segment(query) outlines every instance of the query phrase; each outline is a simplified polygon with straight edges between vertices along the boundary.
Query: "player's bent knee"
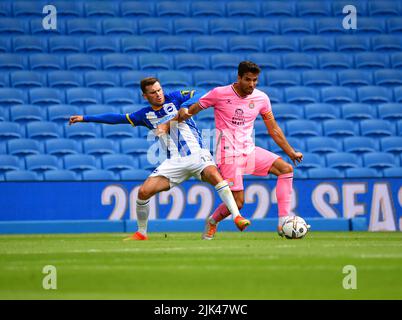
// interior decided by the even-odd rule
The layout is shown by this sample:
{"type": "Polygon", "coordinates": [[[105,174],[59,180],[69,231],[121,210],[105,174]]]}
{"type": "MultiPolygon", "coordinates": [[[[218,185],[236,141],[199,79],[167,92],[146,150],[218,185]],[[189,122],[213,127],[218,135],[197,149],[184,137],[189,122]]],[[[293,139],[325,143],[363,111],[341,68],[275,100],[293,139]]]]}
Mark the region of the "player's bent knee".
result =
{"type": "Polygon", "coordinates": [[[281,174],[284,174],[293,173],[294,170],[293,169],[292,165],[291,165],[287,163],[286,162],[281,171],[281,174]]]}
{"type": "Polygon", "coordinates": [[[138,191],[138,198],[142,200],[148,200],[152,195],[152,194],[149,189],[148,189],[142,185],[141,186],[138,191]]]}

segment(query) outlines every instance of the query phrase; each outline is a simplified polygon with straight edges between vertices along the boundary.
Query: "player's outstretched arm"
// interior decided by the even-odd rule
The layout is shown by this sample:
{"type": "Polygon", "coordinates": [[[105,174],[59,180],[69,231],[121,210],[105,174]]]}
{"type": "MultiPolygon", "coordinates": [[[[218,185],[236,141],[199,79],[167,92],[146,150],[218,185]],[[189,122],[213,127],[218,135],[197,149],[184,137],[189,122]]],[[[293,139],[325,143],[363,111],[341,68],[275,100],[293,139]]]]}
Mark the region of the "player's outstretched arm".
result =
{"type": "Polygon", "coordinates": [[[286,138],[282,130],[277,123],[271,111],[263,115],[264,122],[267,128],[270,135],[277,145],[281,147],[281,148],[289,157],[295,165],[301,162],[303,158],[303,154],[301,152],[297,152],[291,147],[286,138]]]}
{"type": "Polygon", "coordinates": [[[105,114],[91,115],[74,115],[70,117],[69,121],[69,125],[79,122],[93,122],[109,124],[128,124],[128,123],[132,124],[132,120],[130,118],[128,114],[106,113],[105,114]]]}

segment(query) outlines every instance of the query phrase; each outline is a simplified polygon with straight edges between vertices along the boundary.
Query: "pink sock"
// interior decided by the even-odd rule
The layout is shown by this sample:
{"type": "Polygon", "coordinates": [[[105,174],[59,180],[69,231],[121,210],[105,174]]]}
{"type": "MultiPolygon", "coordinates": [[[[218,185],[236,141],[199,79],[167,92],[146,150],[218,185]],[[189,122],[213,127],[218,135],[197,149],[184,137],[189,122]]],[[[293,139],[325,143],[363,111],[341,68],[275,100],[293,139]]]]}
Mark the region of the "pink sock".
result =
{"type": "Polygon", "coordinates": [[[221,204],[220,204],[214,212],[211,217],[215,222],[216,223],[217,223],[224,219],[228,216],[230,215],[230,213],[225,204],[223,203],[221,204]]]}
{"type": "Polygon", "coordinates": [[[280,175],[278,176],[276,192],[278,207],[278,216],[281,217],[288,216],[290,211],[291,200],[292,188],[293,177],[293,173],[288,173],[286,174],[280,175]]]}

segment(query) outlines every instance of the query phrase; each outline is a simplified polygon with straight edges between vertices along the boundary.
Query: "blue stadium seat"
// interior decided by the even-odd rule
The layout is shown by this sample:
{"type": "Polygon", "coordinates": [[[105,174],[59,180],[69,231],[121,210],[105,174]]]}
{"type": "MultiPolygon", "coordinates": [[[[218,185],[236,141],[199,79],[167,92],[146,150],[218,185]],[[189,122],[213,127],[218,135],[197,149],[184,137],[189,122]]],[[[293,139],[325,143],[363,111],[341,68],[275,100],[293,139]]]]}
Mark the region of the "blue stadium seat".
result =
{"type": "Polygon", "coordinates": [[[102,58],[103,69],[109,71],[121,71],[136,70],[137,68],[137,58],[130,55],[117,53],[111,53],[109,54],[103,55],[102,58]]]}
{"type": "Polygon", "coordinates": [[[78,37],[73,40],[75,41],[71,41],[71,37],[69,36],[53,36],[55,37],[50,37],[48,41],[49,47],[49,52],[51,53],[70,54],[84,52],[84,48],[83,39],[78,37]]]}
{"type": "Polygon", "coordinates": [[[239,35],[241,36],[233,36],[228,39],[228,47],[230,52],[242,53],[246,53],[261,52],[262,50],[262,44],[259,38],[257,37],[251,37],[243,35],[239,35]]]}
{"type": "Polygon", "coordinates": [[[283,55],[282,59],[283,63],[283,67],[286,69],[304,70],[311,69],[316,69],[317,65],[315,57],[308,54],[302,53],[287,53],[283,55]]]}
{"type": "Polygon", "coordinates": [[[363,52],[355,55],[355,60],[356,68],[363,69],[371,69],[386,68],[389,66],[388,55],[386,54],[375,52],[363,52]]]}
{"type": "Polygon", "coordinates": [[[49,87],[54,88],[64,89],[76,87],[81,87],[83,84],[82,73],[74,71],[66,71],[62,70],[64,71],[52,71],[48,73],[48,81],[49,87]]]}
{"type": "Polygon", "coordinates": [[[174,23],[174,33],[177,35],[189,35],[187,36],[199,35],[208,34],[208,21],[206,20],[201,20],[190,18],[186,17],[188,18],[183,18],[175,19],[173,23],[174,23]]]}
{"type": "Polygon", "coordinates": [[[394,101],[398,103],[402,103],[402,86],[394,88],[394,94],[395,98],[394,101]]]}
{"type": "Polygon", "coordinates": [[[36,122],[31,122],[26,125],[27,138],[39,140],[42,140],[58,138],[61,136],[59,128],[56,123],[52,122],[40,121],[34,121],[36,122]]]}
{"type": "Polygon", "coordinates": [[[83,71],[97,70],[101,68],[100,59],[96,56],[79,53],[80,54],[70,54],[66,56],[66,66],[68,70],[83,71]]]}
{"type": "Polygon", "coordinates": [[[191,39],[187,37],[179,36],[165,36],[157,39],[157,49],[159,52],[166,53],[172,53],[170,54],[176,53],[191,52],[191,39]]]}
{"type": "Polygon", "coordinates": [[[291,120],[286,122],[286,130],[287,134],[291,137],[302,138],[306,138],[316,136],[320,136],[322,135],[321,128],[316,122],[309,120],[291,120]]]}
{"type": "Polygon", "coordinates": [[[42,17],[42,13],[43,7],[42,3],[38,1],[16,1],[12,3],[14,16],[17,17],[29,18],[38,17],[42,17]]]}
{"type": "Polygon", "coordinates": [[[385,21],[382,20],[377,18],[369,17],[360,17],[358,20],[358,26],[356,30],[356,35],[367,36],[377,35],[379,34],[386,33],[386,30],[385,21]]]}
{"type": "Polygon", "coordinates": [[[56,5],[57,9],[57,14],[59,17],[68,18],[79,17],[83,17],[84,15],[83,2],[77,1],[55,1],[54,4],[56,5]]]}
{"type": "Polygon", "coordinates": [[[97,18],[111,17],[118,16],[119,14],[119,3],[118,3],[107,1],[103,2],[97,1],[95,2],[86,2],[85,1],[84,6],[86,17],[97,18]]]}
{"type": "Polygon", "coordinates": [[[120,75],[121,79],[121,83],[122,87],[135,88],[139,88],[140,84],[140,82],[143,78],[151,76],[155,76],[150,72],[144,71],[125,71],[127,72],[122,72],[120,75]]]}
{"type": "Polygon", "coordinates": [[[340,104],[351,103],[356,101],[356,95],[354,90],[350,88],[344,87],[339,87],[335,86],[333,87],[326,87],[321,89],[321,96],[322,102],[326,103],[335,104],[340,104]]]}
{"type": "Polygon", "coordinates": [[[42,145],[37,141],[32,139],[15,139],[7,141],[8,147],[8,153],[11,155],[19,156],[20,157],[30,155],[41,154],[43,149],[42,145]]]}
{"type": "Polygon", "coordinates": [[[362,154],[368,152],[374,152],[378,151],[378,142],[372,138],[366,137],[357,136],[353,137],[348,137],[343,140],[344,148],[342,149],[346,152],[358,154],[362,154]]]}
{"type": "Polygon", "coordinates": [[[326,35],[333,36],[345,34],[346,32],[341,23],[339,23],[339,18],[330,17],[332,18],[323,17],[325,18],[317,18],[315,19],[316,27],[316,31],[318,35],[326,35]]]}
{"type": "Polygon", "coordinates": [[[115,88],[107,88],[103,90],[103,100],[105,104],[118,105],[130,104],[134,104],[138,102],[138,96],[136,91],[135,93],[132,89],[117,87],[115,88]]]}
{"type": "Polygon", "coordinates": [[[343,178],[344,174],[339,170],[334,168],[313,168],[308,170],[308,176],[309,178],[318,179],[324,179],[339,178],[343,178]]]}
{"type": "Polygon", "coordinates": [[[10,120],[17,123],[21,124],[25,124],[32,121],[43,121],[44,119],[44,115],[40,107],[31,105],[16,105],[10,108],[10,120]]]}
{"type": "Polygon", "coordinates": [[[335,40],[336,50],[340,52],[346,52],[350,53],[359,52],[370,51],[370,39],[371,38],[354,35],[347,35],[343,36],[339,36],[335,38],[335,40]]]}
{"type": "Polygon", "coordinates": [[[10,86],[9,81],[9,74],[7,73],[0,73],[0,87],[8,87],[10,86]]]}
{"type": "Polygon", "coordinates": [[[288,37],[279,35],[276,35],[272,36],[268,36],[264,38],[264,42],[265,52],[279,53],[286,52],[295,52],[299,51],[299,46],[297,38],[293,37],[288,37]]]}
{"type": "Polygon", "coordinates": [[[263,18],[248,18],[244,20],[244,33],[250,35],[262,36],[265,35],[276,35],[280,33],[278,20],[271,20],[263,18]]]}
{"type": "Polygon", "coordinates": [[[311,137],[306,140],[306,147],[308,152],[322,154],[330,153],[334,152],[338,152],[342,151],[341,144],[337,139],[328,137],[311,137]]]}
{"type": "Polygon", "coordinates": [[[135,167],[133,164],[133,157],[130,156],[126,154],[109,154],[111,155],[106,155],[102,156],[102,165],[103,169],[108,170],[115,172],[119,172],[123,170],[126,170],[135,169],[135,167]]]}
{"type": "Polygon", "coordinates": [[[234,24],[232,18],[216,18],[209,20],[209,26],[210,34],[213,35],[239,35],[243,33],[243,25],[240,20],[238,23],[234,24]]]}
{"type": "Polygon", "coordinates": [[[222,53],[218,54],[215,54],[210,57],[211,64],[211,68],[215,70],[228,71],[233,71],[237,72],[237,69],[239,64],[242,60],[240,56],[237,54],[222,53]]]}
{"type": "Polygon", "coordinates": [[[118,124],[116,125],[107,125],[103,126],[102,131],[103,129],[103,137],[106,138],[110,139],[119,140],[127,138],[131,138],[136,137],[137,132],[137,128],[133,128],[133,127],[126,124],[118,124]]]}
{"type": "Polygon", "coordinates": [[[393,155],[389,153],[379,152],[374,152],[370,153],[367,153],[363,155],[363,159],[364,165],[365,167],[372,168],[378,170],[384,169],[387,168],[394,167],[397,165],[395,159],[393,155]]]}
{"type": "Polygon", "coordinates": [[[303,82],[302,80],[304,86],[318,87],[327,86],[336,86],[337,84],[337,78],[336,73],[322,70],[307,70],[302,73],[303,82]]]}
{"type": "Polygon", "coordinates": [[[323,1],[324,2],[310,1],[303,1],[301,2],[296,2],[296,10],[299,16],[302,17],[311,17],[330,16],[332,15],[331,4],[331,3],[323,1]]]}
{"type": "Polygon", "coordinates": [[[153,2],[146,2],[128,1],[125,1],[121,2],[121,14],[123,17],[134,18],[152,17],[155,16],[154,5],[156,4],[153,2]]]}
{"type": "Polygon", "coordinates": [[[119,86],[119,76],[115,72],[109,71],[89,71],[84,74],[84,75],[86,87],[99,89],[119,86]]]}
{"type": "Polygon", "coordinates": [[[3,2],[1,3],[0,4],[0,16],[3,17],[7,17],[12,16],[11,2],[3,2]]]}
{"type": "Polygon", "coordinates": [[[143,18],[138,21],[138,26],[139,34],[142,35],[155,36],[153,35],[166,36],[172,34],[172,25],[171,21],[154,17],[150,18],[143,18]]]}
{"type": "Polygon", "coordinates": [[[193,73],[193,77],[195,86],[201,87],[205,88],[205,87],[209,88],[219,86],[223,86],[228,84],[228,79],[227,74],[220,72],[218,73],[214,71],[206,70],[202,70],[200,71],[196,71],[193,73]]]}
{"type": "Polygon", "coordinates": [[[66,26],[67,34],[72,35],[85,36],[92,35],[96,35],[101,33],[101,26],[99,21],[93,19],[81,18],[72,18],[74,19],[70,19],[66,20],[66,26]]]}
{"type": "Polygon", "coordinates": [[[51,155],[47,155],[41,154],[39,155],[32,155],[28,156],[25,158],[26,164],[26,168],[31,171],[33,171],[39,173],[50,170],[57,170],[59,169],[59,165],[57,159],[57,157],[51,155]]]}
{"type": "Polygon", "coordinates": [[[101,156],[107,154],[113,154],[117,152],[115,145],[112,140],[108,139],[100,138],[94,138],[92,139],[88,139],[84,141],[83,140],[83,145],[84,153],[96,156],[101,156]]]}
{"type": "Polygon", "coordinates": [[[100,91],[92,88],[87,88],[81,87],[83,88],[71,88],[66,90],[66,100],[68,104],[70,104],[80,106],[84,106],[90,104],[101,104],[101,96],[100,91]]]}
{"type": "Polygon", "coordinates": [[[386,137],[381,139],[381,151],[383,152],[396,154],[397,155],[402,154],[402,137],[400,136],[393,136],[389,137],[386,137]]]}
{"type": "Polygon", "coordinates": [[[136,22],[130,19],[123,18],[119,17],[120,18],[109,18],[102,21],[103,34],[108,35],[114,35],[118,36],[127,35],[132,35],[137,34],[138,31],[136,22]]]}
{"type": "Polygon", "coordinates": [[[23,35],[25,36],[17,36],[13,37],[13,48],[15,53],[27,54],[38,53],[43,53],[47,52],[47,44],[46,39],[34,36],[29,36],[23,35]]]}
{"type": "Polygon", "coordinates": [[[268,132],[265,124],[263,121],[256,121],[254,125],[255,135],[256,139],[262,138],[266,138],[268,132]]]}
{"type": "Polygon", "coordinates": [[[64,102],[64,92],[58,89],[50,88],[35,88],[29,90],[30,99],[30,103],[33,104],[43,106],[47,106],[53,104],[63,104],[64,102]]]}
{"type": "Polygon", "coordinates": [[[401,136],[402,136],[402,120],[398,120],[396,125],[397,127],[397,134],[401,136]]]}
{"type": "Polygon", "coordinates": [[[283,95],[283,90],[279,90],[278,88],[268,87],[261,86],[259,89],[260,90],[267,94],[270,100],[271,104],[280,103],[285,102],[284,93],[283,95]]]}
{"type": "Polygon", "coordinates": [[[262,53],[252,53],[247,55],[248,60],[250,60],[257,64],[259,67],[265,70],[270,70],[281,69],[282,67],[281,56],[276,54],[262,53]]]}
{"type": "Polygon", "coordinates": [[[82,173],[82,180],[85,181],[110,181],[118,180],[118,177],[112,172],[107,170],[95,169],[93,170],[87,170],[83,172],[82,173]]]}
{"type": "Polygon", "coordinates": [[[160,1],[156,2],[156,12],[159,17],[185,17],[189,16],[189,3],[187,2],[181,2],[179,6],[176,1],[160,1]]]}
{"type": "Polygon", "coordinates": [[[136,156],[142,154],[146,154],[151,146],[150,142],[144,139],[140,138],[129,138],[131,139],[126,139],[122,140],[120,144],[121,146],[121,153],[126,154],[133,156],[136,156]]]}
{"type": "Polygon", "coordinates": [[[88,170],[96,170],[97,168],[95,157],[91,155],[81,154],[69,154],[71,155],[66,155],[64,158],[64,167],[66,170],[70,170],[79,173],[88,170]]]}
{"type": "Polygon", "coordinates": [[[62,138],[60,139],[56,139],[46,140],[45,145],[46,153],[52,155],[59,157],[60,157],[71,154],[77,154],[82,152],[81,144],[79,142],[78,144],[76,140],[70,139],[66,139],[62,138]]]}
{"type": "Polygon", "coordinates": [[[353,68],[353,56],[348,54],[335,52],[331,52],[325,53],[326,52],[322,53],[318,56],[319,65],[320,69],[331,70],[348,69],[353,68]]]}
{"type": "Polygon", "coordinates": [[[384,35],[378,35],[371,38],[372,44],[372,49],[373,51],[382,52],[391,52],[402,51],[402,41],[400,36],[394,35],[386,35],[382,34],[384,35]]]}
{"type": "Polygon", "coordinates": [[[319,52],[328,52],[335,51],[334,46],[334,42],[332,37],[323,36],[319,35],[311,35],[309,36],[303,36],[300,40],[300,45],[301,51],[306,52],[314,53],[319,52]]]}
{"type": "Polygon", "coordinates": [[[138,59],[139,63],[139,66],[141,70],[146,70],[154,72],[157,71],[167,70],[174,69],[173,67],[173,63],[172,58],[171,56],[167,54],[155,53],[148,53],[150,54],[145,54],[139,55],[138,59]]]}
{"type": "Polygon", "coordinates": [[[46,181],[76,181],[79,179],[74,171],[64,170],[48,170],[50,171],[45,171],[43,174],[45,182],[46,181]]]}
{"type": "Polygon", "coordinates": [[[25,20],[24,19],[2,18],[1,16],[0,21],[0,36],[8,35],[12,36],[16,36],[25,34],[29,34],[29,26],[25,20]]]}
{"type": "Polygon", "coordinates": [[[216,53],[225,52],[227,51],[226,47],[227,47],[226,40],[227,39],[214,36],[206,36],[202,35],[204,36],[199,36],[193,37],[193,51],[196,53],[216,53]]]}
{"type": "Polygon", "coordinates": [[[382,177],[382,173],[377,170],[370,168],[350,168],[345,170],[345,177],[348,178],[378,178],[382,177]]]}
{"type": "Polygon", "coordinates": [[[232,1],[231,1],[230,2],[226,2],[227,16],[230,17],[258,17],[260,14],[260,10],[259,3],[257,2],[232,1]]]}
{"type": "Polygon", "coordinates": [[[85,43],[86,51],[87,53],[96,54],[103,54],[119,52],[120,51],[119,44],[119,39],[115,37],[111,36],[92,36],[85,39],[85,43]]]}
{"type": "Polygon", "coordinates": [[[3,173],[9,171],[18,170],[22,169],[22,167],[18,157],[6,154],[4,155],[0,155],[0,173],[3,173]]]}
{"type": "Polygon", "coordinates": [[[158,163],[151,163],[148,159],[146,154],[145,154],[138,156],[139,162],[139,168],[146,170],[150,170],[152,171],[160,164],[158,163]]]}
{"type": "Polygon", "coordinates": [[[96,138],[98,137],[98,133],[94,123],[77,123],[73,125],[65,127],[65,137],[69,139],[74,139],[79,141],[91,138],[96,138]]]}
{"type": "Polygon", "coordinates": [[[0,88],[0,106],[5,106],[5,107],[18,104],[26,104],[28,103],[27,92],[21,89],[9,88],[0,88]]]}
{"type": "Polygon", "coordinates": [[[120,176],[121,180],[127,181],[134,180],[138,180],[142,181],[146,180],[151,173],[152,172],[148,170],[138,169],[133,169],[129,170],[124,170],[120,172],[120,176]]]}
{"type": "Polygon", "coordinates": [[[221,17],[225,16],[226,13],[225,2],[216,2],[212,6],[210,1],[195,1],[191,3],[191,12],[193,17],[221,17]]]}
{"type": "Polygon", "coordinates": [[[108,113],[117,113],[116,107],[109,105],[89,105],[85,107],[85,115],[92,115],[108,113]]]}
{"type": "Polygon", "coordinates": [[[192,78],[191,74],[184,71],[179,71],[173,70],[171,71],[164,71],[158,72],[158,79],[159,79],[162,86],[167,87],[173,88],[176,87],[180,88],[184,87],[188,87],[192,86],[192,78]]]}
{"type": "Polygon", "coordinates": [[[339,84],[340,86],[355,87],[360,86],[371,85],[373,84],[373,80],[372,73],[368,71],[364,70],[359,70],[353,69],[355,70],[342,70],[338,72],[338,78],[339,84]]]}
{"type": "Polygon", "coordinates": [[[278,103],[273,105],[273,112],[276,120],[280,121],[293,120],[303,119],[303,110],[304,109],[299,106],[294,104],[282,103],[278,103]]]}
{"type": "Polygon", "coordinates": [[[42,87],[46,86],[46,78],[44,74],[39,72],[33,71],[14,71],[10,73],[10,80],[12,87],[24,89],[28,89],[33,88],[42,87]]]}
{"type": "Polygon", "coordinates": [[[1,39],[0,37],[0,53],[9,53],[13,50],[10,49],[12,48],[11,44],[11,40],[10,38],[6,38],[2,37],[1,39]]]}
{"type": "Polygon", "coordinates": [[[280,21],[280,25],[281,33],[285,35],[305,35],[314,34],[314,24],[312,20],[292,17],[293,18],[282,18],[280,21]]]}
{"type": "Polygon", "coordinates": [[[82,112],[78,107],[62,104],[64,105],[52,105],[48,107],[47,108],[48,120],[59,124],[64,124],[68,122],[70,117],[70,116],[74,115],[79,114],[82,112]]]}
{"type": "Polygon", "coordinates": [[[398,178],[402,177],[402,167],[394,167],[390,168],[385,168],[383,171],[383,176],[386,178],[398,178]]]}
{"type": "Polygon", "coordinates": [[[269,1],[265,2],[266,1],[262,2],[262,14],[263,16],[284,17],[291,17],[296,16],[296,9],[295,2],[291,1],[292,2],[274,1],[269,1]]]}
{"type": "Polygon", "coordinates": [[[401,69],[402,67],[402,52],[398,52],[391,55],[391,60],[392,68],[395,69],[401,69]]]}
{"type": "Polygon", "coordinates": [[[317,154],[308,152],[304,152],[303,155],[303,161],[297,165],[297,169],[300,170],[304,171],[309,170],[315,168],[320,168],[325,167],[325,162],[323,157],[317,154]]]}
{"type": "Polygon", "coordinates": [[[392,92],[386,88],[377,86],[363,86],[365,87],[361,87],[357,88],[357,92],[359,100],[359,102],[373,104],[377,104],[391,102],[392,100],[392,92]]]}
{"type": "Polygon", "coordinates": [[[24,137],[23,130],[23,129],[18,123],[10,122],[0,122],[0,140],[2,141],[12,139],[18,139],[24,137]]]}
{"type": "Polygon", "coordinates": [[[375,108],[369,104],[357,103],[347,103],[342,105],[342,118],[348,120],[356,121],[367,119],[372,119],[377,117],[375,108]]]}
{"type": "MultiPolygon", "coordinates": [[[[43,54],[37,53],[39,54],[35,54],[29,55],[30,67],[31,70],[38,71],[47,71],[60,70],[64,69],[64,59],[62,56],[50,54],[43,54]]],[[[12,61],[8,62],[11,66],[15,67],[17,66],[17,62],[10,62],[12,61]]],[[[23,64],[19,64],[19,68],[26,68],[23,64]]],[[[2,58],[0,58],[1,62],[2,58]]]]}
{"type": "Polygon", "coordinates": [[[267,73],[266,74],[266,81],[267,85],[275,87],[301,86],[301,80],[300,73],[298,72],[283,70],[274,70],[267,73]]]}
{"type": "Polygon", "coordinates": [[[206,57],[203,55],[196,54],[192,53],[181,53],[183,54],[178,54],[174,56],[175,64],[175,69],[179,70],[188,71],[193,71],[209,69],[208,57],[206,57]]]}
{"type": "Polygon", "coordinates": [[[360,123],[360,131],[362,136],[377,138],[380,138],[393,135],[393,127],[389,121],[376,119],[371,119],[369,120],[362,120],[360,123]]]}
{"type": "Polygon", "coordinates": [[[358,132],[353,122],[349,120],[333,119],[335,120],[327,120],[323,122],[324,135],[331,137],[338,138],[344,138],[350,136],[354,136],[358,132]]]}
{"type": "Polygon", "coordinates": [[[344,152],[338,152],[336,153],[330,153],[326,155],[326,159],[327,167],[336,169],[343,170],[350,168],[357,168],[361,166],[361,162],[360,162],[358,157],[356,154],[344,152]]]}
{"type": "MultiPolygon", "coordinates": [[[[305,140],[293,137],[287,137],[288,142],[295,150],[304,152],[306,149],[305,144],[305,140]]],[[[276,153],[277,154],[284,154],[282,149],[271,139],[267,140],[267,131],[265,128],[266,135],[262,138],[263,140],[264,141],[268,142],[268,149],[272,152],[276,153]]]]}
{"type": "Polygon", "coordinates": [[[305,105],[305,118],[309,120],[323,121],[326,120],[335,119],[339,118],[340,115],[339,108],[337,108],[333,105],[332,104],[320,103],[311,103],[313,104],[309,104],[305,105]]]}
{"type": "Polygon", "coordinates": [[[398,2],[392,1],[369,1],[368,4],[368,15],[373,16],[396,16],[400,15],[400,13],[399,9],[400,5],[398,7],[398,2]]]}
{"type": "Polygon", "coordinates": [[[8,181],[38,181],[41,179],[40,178],[37,173],[31,171],[21,170],[16,170],[14,171],[10,171],[5,173],[5,180],[8,181]]]}
{"type": "Polygon", "coordinates": [[[388,86],[386,87],[401,86],[402,84],[402,70],[384,69],[382,70],[376,70],[374,73],[375,84],[378,86],[388,86]]]}
{"type": "Polygon", "coordinates": [[[6,108],[0,108],[0,122],[8,121],[9,119],[7,110],[4,109],[6,108]]]}
{"type": "Polygon", "coordinates": [[[383,119],[384,120],[388,120],[393,121],[402,120],[402,103],[384,103],[386,104],[381,104],[378,106],[378,110],[379,118],[383,119]]]}
{"type": "Polygon", "coordinates": [[[314,103],[319,101],[319,94],[316,89],[315,91],[314,89],[309,87],[296,86],[294,87],[289,87],[285,89],[286,102],[291,103],[297,104],[301,104],[314,103]]]}
{"type": "Polygon", "coordinates": [[[4,53],[6,54],[0,54],[0,70],[2,71],[6,71],[23,70],[27,68],[27,61],[25,56],[16,54],[4,53]]]}

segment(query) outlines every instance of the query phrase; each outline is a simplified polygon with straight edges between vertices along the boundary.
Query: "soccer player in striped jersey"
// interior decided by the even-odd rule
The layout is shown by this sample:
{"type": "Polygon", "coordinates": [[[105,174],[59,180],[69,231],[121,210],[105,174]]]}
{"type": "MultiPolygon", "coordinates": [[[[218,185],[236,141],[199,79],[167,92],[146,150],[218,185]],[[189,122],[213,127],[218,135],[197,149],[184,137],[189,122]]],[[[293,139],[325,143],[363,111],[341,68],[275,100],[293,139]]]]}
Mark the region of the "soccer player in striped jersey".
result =
{"type": "MultiPolygon", "coordinates": [[[[257,65],[249,61],[244,61],[239,64],[237,83],[212,89],[188,109],[183,108],[178,112],[177,121],[186,121],[192,116],[209,107],[214,107],[215,122],[217,133],[217,148],[216,161],[223,178],[229,183],[239,209],[244,206],[244,198],[243,175],[248,174],[259,176],[265,176],[271,173],[278,176],[276,192],[278,207],[278,234],[284,236],[280,227],[290,213],[293,175],[293,167],[279,156],[267,150],[255,146],[252,137],[254,122],[258,115],[262,116],[269,134],[295,164],[302,161],[303,155],[292,148],[275,120],[271,107],[270,101],[267,95],[256,88],[260,69],[257,65]]],[[[213,238],[217,228],[217,224],[230,214],[224,205],[220,205],[207,221],[206,229],[204,237],[213,238]]],[[[170,125],[160,125],[159,130],[168,132],[170,125]]]]}
{"type": "Polygon", "coordinates": [[[150,105],[130,114],[117,114],[113,113],[96,115],[75,115],[70,117],[69,125],[79,122],[94,122],[112,124],[126,123],[134,126],[143,126],[155,132],[159,139],[167,157],[149,176],[139,189],[136,207],[138,231],[127,239],[140,240],[147,240],[147,227],[149,212],[149,199],[159,192],[168,190],[193,176],[214,186],[218,194],[228,210],[233,215],[236,226],[242,231],[251,223],[241,216],[235,200],[227,182],[223,179],[218,170],[209,150],[205,148],[199,131],[193,119],[188,119],[173,126],[169,135],[158,131],[158,125],[168,122],[176,116],[180,108],[189,106],[198,100],[200,96],[194,91],[175,91],[165,94],[157,78],[150,77],[141,80],[141,89],[144,97],[150,105]]]}

